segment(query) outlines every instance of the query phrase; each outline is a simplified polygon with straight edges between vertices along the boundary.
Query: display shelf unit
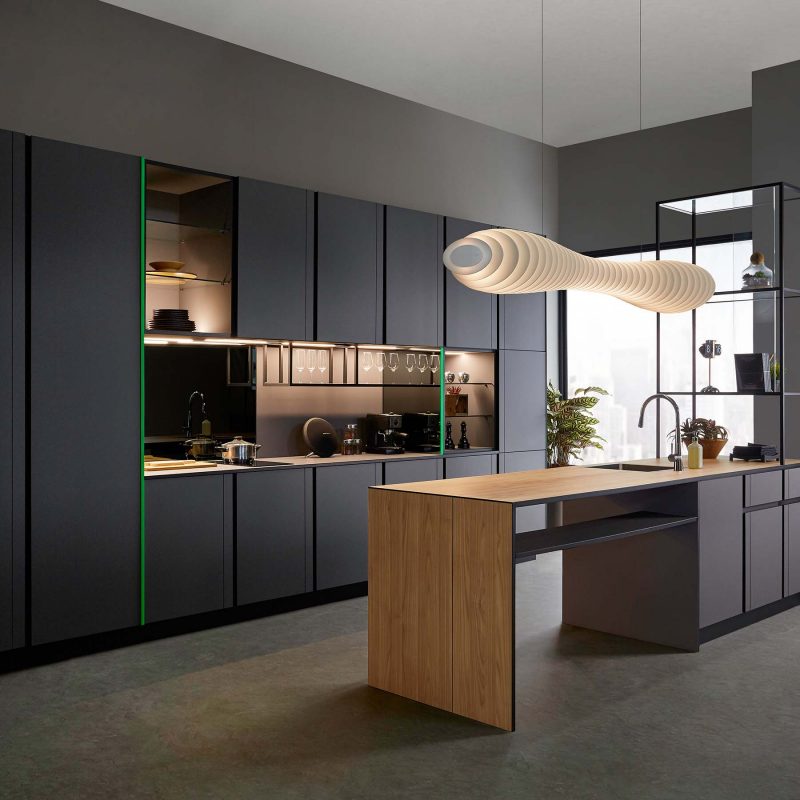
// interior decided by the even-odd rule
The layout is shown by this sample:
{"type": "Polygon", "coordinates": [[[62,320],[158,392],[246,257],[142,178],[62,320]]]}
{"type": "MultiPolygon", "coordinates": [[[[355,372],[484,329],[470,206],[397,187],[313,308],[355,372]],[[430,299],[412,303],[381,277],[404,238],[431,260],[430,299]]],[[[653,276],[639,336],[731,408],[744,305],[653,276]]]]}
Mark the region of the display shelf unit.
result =
{"type": "MultiPolygon", "coordinates": [[[[781,463],[800,452],[800,373],[795,344],[800,333],[800,288],[800,247],[800,188],[781,182],[658,202],[656,206],[656,258],[688,260],[711,271],[718,289],[707,303],[694,311],[676,315],[657,315],[657,391],[677,397],[682,417],[712,417],[729,429],[730,442],[721,457],[727,457],[730,446],[751,441],[779,445],[781,463]],[[768,354],[770,369],[764,373],[763,389],[741,390],[737,381],[734,354],[768,354]],[[764,264],[772,270],[769,286],[747,286],[741,277],[755,251],[764,254],[764,264]],[[722,345],[722,354],[707,360],[698,349],[709,338],[722,345]],[[719,391],[702,391],[711,384],[719,391]]],[[[673,414],[668,408],[658,409],[657,455],[663,455],[666,433],[673,428],[673,414]]]]}

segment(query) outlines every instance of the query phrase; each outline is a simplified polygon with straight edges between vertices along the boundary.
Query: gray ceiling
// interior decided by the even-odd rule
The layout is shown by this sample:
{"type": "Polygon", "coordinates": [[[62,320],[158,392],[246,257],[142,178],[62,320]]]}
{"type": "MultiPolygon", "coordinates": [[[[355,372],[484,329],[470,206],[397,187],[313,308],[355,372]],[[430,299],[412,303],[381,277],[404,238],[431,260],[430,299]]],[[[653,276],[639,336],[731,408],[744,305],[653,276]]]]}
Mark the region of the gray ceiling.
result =
{"type": "MultiPolygon", "coordinates": [[[[639,0],[344,0],[112,0],[112,4],[533,139],[542,139],[542,1],[544,6],[544,141],[561,146],[639,129],[640,119],[639,0]]],[[[751,71],[800,59],[800,0],[641,0],[642,59],[641,63],[642,125],[651,127],[751,105],[751,71]]]]}

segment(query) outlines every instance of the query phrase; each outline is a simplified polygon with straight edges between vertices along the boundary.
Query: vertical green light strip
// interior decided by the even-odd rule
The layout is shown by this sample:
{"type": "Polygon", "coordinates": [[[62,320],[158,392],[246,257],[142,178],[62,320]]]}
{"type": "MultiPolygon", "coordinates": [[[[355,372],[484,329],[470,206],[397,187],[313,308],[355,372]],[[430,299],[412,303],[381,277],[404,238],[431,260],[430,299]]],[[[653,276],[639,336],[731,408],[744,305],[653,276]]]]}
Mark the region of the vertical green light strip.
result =
{"type": "Polygon", "coordinates": [[[440,367],[439,371],[440,387],[440,455],[444,455],[445,450],[444,446],[445,442],[445,382],[443,378],[445,370],[445,350],[442,346],[440,349],[440,367]]]}
{"type": "Polygon", "coordinates": [[[145,282],[145,261],[146,257],[145,246],[145,223],[146,207],[145,203],[146,181],[146,166],[145,159],[141,157],[140,176],[140,334],[140,485],[140,625],[145,625],[145,515],[144,446],[145,424],[145,378],[144,367],[145,361],[144,344],[146,291],[145,282]]]}

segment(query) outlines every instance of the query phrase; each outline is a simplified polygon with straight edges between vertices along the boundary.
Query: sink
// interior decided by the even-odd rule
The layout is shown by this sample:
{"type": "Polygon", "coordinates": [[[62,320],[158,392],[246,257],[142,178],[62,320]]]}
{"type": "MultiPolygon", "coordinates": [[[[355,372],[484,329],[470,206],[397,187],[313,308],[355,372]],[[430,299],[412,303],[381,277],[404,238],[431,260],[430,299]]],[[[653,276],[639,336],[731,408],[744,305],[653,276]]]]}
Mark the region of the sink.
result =
{"type": "Polygon", "coordinates": [[[611,464],[588,465],[592,468],[620,470],[626,471],[651,472],[669,470],[673,470],[673,466],[651,465],[632,463],[610,463],[611,464]]]}

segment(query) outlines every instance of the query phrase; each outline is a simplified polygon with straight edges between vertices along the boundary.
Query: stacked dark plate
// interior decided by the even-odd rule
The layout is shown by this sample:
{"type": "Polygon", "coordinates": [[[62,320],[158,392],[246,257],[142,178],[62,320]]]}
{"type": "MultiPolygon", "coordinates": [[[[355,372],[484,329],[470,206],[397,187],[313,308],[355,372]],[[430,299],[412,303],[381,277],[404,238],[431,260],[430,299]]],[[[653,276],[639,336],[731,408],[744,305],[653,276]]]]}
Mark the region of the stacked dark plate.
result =
{"type": "Polygon", "coordinates": [[[189,319],[188,310],[178,309],[155,309],[153,318],[149,323],[150,330],[166,330],[184,332],[191,332],[195,330],[195,322],[189,319]]]}

